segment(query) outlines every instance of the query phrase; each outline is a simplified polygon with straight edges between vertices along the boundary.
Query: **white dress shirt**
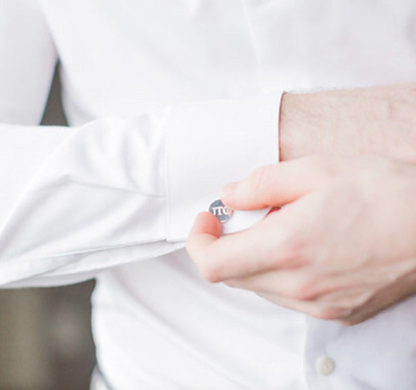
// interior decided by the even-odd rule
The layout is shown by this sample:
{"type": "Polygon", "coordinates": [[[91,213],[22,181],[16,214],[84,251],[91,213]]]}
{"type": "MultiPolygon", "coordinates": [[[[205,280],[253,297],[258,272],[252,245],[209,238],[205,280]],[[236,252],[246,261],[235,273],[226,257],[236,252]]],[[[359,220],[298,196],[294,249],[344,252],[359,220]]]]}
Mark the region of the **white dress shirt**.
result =
{"type": "Polygon", "coordinates": [[[241,178],[257,166],[278,162],[278,122],[281,91],[368,86],[416,80],[416,8],[414,0],[337,0],[0,0],[0,281],[3,287],[60,285],[97,277],[97,287],[93,297],[93,327],[99,365],[114,390],[259,390],[416,390],[416,298],[411,298],[355,327],[344,327],[330,321],[316,320],[269,303],[252,293],[204,281],[184,251],[184,241],[196,214],[217,198],[222,184],[241,178]],[[57,58],[61,62],[64,108],[71,127],[38,127],[57,58]]]}

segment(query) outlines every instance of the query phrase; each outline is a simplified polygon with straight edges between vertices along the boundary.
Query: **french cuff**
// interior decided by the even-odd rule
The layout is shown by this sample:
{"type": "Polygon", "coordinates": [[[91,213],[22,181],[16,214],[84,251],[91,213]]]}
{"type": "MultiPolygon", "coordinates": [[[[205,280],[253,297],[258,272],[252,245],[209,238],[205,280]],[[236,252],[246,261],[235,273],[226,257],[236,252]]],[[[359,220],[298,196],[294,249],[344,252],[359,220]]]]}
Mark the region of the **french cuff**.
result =
{"type": "MultiPolygon", "coordinates": [[[[202,211],[208,211],[209,205],[220,196],[220,190],[227,183],[242,179],[255,168],[264,165],[276,163],[279,161],[279,114],[281,95],[266,96],[239,100],[221,100],[188,104],[176,107],[171,116],[167,131],[166,157],[167,221],[167,239],[172,242],[186,240],[196,215],[202,211]]],[[[247,227],[242,221],[239,226],[234,226],[234,232],[247,227]]],[[[252,224],[257,218],[252,217],[252,224]]]]}

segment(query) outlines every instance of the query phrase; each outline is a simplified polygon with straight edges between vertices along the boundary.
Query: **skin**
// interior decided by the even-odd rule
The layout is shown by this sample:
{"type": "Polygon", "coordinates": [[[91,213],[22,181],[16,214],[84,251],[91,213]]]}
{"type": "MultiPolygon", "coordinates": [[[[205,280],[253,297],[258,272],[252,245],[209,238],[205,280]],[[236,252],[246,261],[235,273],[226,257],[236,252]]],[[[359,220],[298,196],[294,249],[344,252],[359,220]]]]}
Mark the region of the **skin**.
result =
{"type": "Polygon", "coordinates": [[[374,154],[416,163],[416,84],[403,84],[399,85],[381,87],[345,90],[322,91],[317,93],[299,94],[288,93],[283,96],[280,115],[280,161],[287,161],[314,154],[333,154],[337,156],[354,156],[362,154],[374,154]]]}
{"type": "Polygon", "coordinates": [[[232,209],[251,210],[270,206],[274,208],[267,217],[248,230],[223,237],[221,224],[210,213],[200,213],[187,241],[188,252],[206,279],[211,282],[223,282],[231,287],[250,290],[272,302],[317,318],[331,320],[347,325],[360,323],[416,293],[416,182],[415,151],[412,144],[416,125],[415,114],[409,108],[414,104],[412,92],[405,99],[402,95],[406,86],[386,88],[330,92],[316,94],[307,104],[305,95],[286,95],[281,110],[281,155],[284,163],[259,168],[241,182],[231,184],[224,189],[222,200],[232,209]],[[331,154],[311,156],[312,148],[319,152],[330,150],[331,154]],[[324,101],[333,103],[322,109],[317,108],[324,101]],[[377,103],[386,102],[387,109],[380,109],[377,103]],[[369,152],[381,155],[361,155],[369,152]]]}

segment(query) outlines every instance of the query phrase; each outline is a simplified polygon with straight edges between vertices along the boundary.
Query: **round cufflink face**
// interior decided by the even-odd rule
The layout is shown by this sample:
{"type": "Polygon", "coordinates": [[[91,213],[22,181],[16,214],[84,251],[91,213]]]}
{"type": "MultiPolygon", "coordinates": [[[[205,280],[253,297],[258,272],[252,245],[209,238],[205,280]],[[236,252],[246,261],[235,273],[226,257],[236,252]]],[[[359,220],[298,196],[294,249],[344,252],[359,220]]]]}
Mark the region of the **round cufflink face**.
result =
{"type": "Polygon", "coordinates": [[[233,212],[234,211],[225,206],[221,200],[214,200],[209,207],[209,212],[215,216],[221,223],[225,223],[231,219],[233,212]]]}

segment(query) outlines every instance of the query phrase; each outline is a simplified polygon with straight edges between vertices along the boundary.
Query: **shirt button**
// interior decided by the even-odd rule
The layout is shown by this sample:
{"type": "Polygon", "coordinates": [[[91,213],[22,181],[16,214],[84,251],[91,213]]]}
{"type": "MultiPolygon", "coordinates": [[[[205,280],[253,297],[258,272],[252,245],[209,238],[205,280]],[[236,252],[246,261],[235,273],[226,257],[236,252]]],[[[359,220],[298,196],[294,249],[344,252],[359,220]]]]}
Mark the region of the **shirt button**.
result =
{"type": "Polygon", "coordinates": [[[324,376],[328,376],[332,374],[335,369],[335,361],[330,358],[326,356],[324,356],[317,359],[316,364],[316,369],[319,374],[324,376]]]}
{"type": "Polygon", "coordinates": [[[228,221],[231,217],[234,211],[225,206],[221,200],[214,200],[209,207],[209,212],[215,216],[216,216],[218,220],[222,223],[224,223],[228,221]]]}

